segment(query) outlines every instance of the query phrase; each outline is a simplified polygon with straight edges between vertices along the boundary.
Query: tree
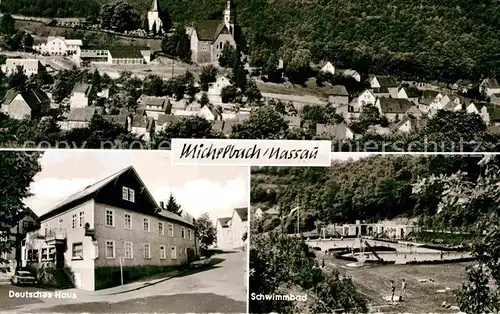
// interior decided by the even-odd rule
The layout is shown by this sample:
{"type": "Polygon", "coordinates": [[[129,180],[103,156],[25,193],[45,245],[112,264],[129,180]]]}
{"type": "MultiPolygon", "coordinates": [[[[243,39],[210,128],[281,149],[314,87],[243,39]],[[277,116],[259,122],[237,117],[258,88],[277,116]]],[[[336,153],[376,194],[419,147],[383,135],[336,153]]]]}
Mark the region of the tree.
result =
{"type": "Polygon", "coordinates": [[[207,93],[203,92],[201,97],[199,101],[199,102],[201,106],[202,107],[207,105],[210,104],[210,103],[207,93]]]}
{"type": "Polygon", "coordinates": [[[143,20],[143,28],[145,32],[149,34],[150,33],[149,20],[147,15],[146,15],[143,20]]]}
{"type": "Polygon", "coordinates": [[[245,93],[245,95],[247,98],[247,102],[250,103],[258,103],[261,101],[262,95],[260,91],[257,86],[257,85],[255,81],[251,79],[251,80],[248,81],[245,93]]]}
{"type": "Polygon", "coordinates": [[[102,79],[100,74],[98,70],[94,70],[93,75],[92,73],[91,83],[96,89],[96,90],[100,91],[102,88],[101,83],[102,85],[102,79]]]}
{"type": "Polygon", "coordinates": [[[30,33],[25,33],[22,39],[22,44],[23,50],[27,51],[32,49],[33,44],[34,40],[30,33]]]}
{"type": "Polygon", "coordinates": [[[194,81],[190,81],[187,86],[186,89],[186,93],[188,96],[188,100],[189,102],[193,102],[198,91],[194,84],[194,81]]]}
{"type": "Polygon", "coordinates": [[[152,96],[165,96],[166,94],[166,86],[164,81],[160,76],[156,75],[148,75],[144,81],[143,84],[143,90],[144,94],[152,96]]]}
{"type": "Polygon", "coordinates": [[[200,86],[202,91],[208,91],[209,84],[216,81],[217,73],[218,73],[217,69],[214,66],[211,65],[202,67],[202,70],[199,79],[200,86]]]}
{"type": "Polygon", "coordinates": [[[9,87],[17,90],[22,91],[26,90],[28,87],[28,78],[24,71],[24,68],[21,66],[17,66],[15,72],[10,75],[9,78],[9,87]]]}
{"type": "Polygon", "coordinates": [[[0,33],[1,33],[7,36],[11,36],[16,33],[15,22],[14,18],[9,14],[8,13],[4,13],[0,19],[0,33]]]}
{"type": "Polygon", "coordinates": [[[182,214],[182,210],[180,205],[177,203],[175,198],[171,192],[170,195],[166,205],[165,210],[171,212],[180,216],[182,214]]]}
{"type": "Polygon", "coordinates": [[[231,85],[229,85],[222,88],[221,93],[221,99],[223,103],[228,103],[233,102],[236,97],[238,93],[237,88],[231,85]]]}
{"type": "Polygon", "coordinates": [[[173,138],[218,138],[218,134],[215,134],[212,130],[212,123],[204,118],[197,116],[191,116],[187,117],[181,117],[177,120],[175,120],[171,123],[170,123],[161,131],[156,135],[155,140],[153,147],[160,148],[165,148],[166,143],[170,143],[173,138]]]}
{"type": "Polygon", "coordinates": [[[237,58],[232,68],[232,73],[230,79],[233,85],[234,85],[238,88],[244,93],[246,92],[247,84],[247,71],[244,67],[243,63],[237,58]]]}
{"type": "Polygon", "coordinates": [[[235,64],[236,64],[237,60],[239,57],[237,52],[235,48],[228,42],[226,42],[223,47],[221,54],[219,57],[218,61],[220,66],[225,67],[223,68],[231,67],[235,64]]]}
{"type": "Polygon", "coordinates": [[[0,243],[0,263],[6,262],[2,257],[4,253],[10,253],[13,247],[16,251],[17,268],[21,266],[21,236],[16,236],[14,242],[11,240],[13,235],[11,229],[18,225],[20,221],[27,212],[28,208],[24,203],[24,199],[31,197],[30,186],[34,177],[41,169],[39,162],[41,154],[37,152],[2,152],[0,155],[0,167],[2,174],[0,177],[0,189],[2,192],[0,195],[0,205],[2,209],[0,212],[0,232],[4,239],[0,243]]]}
{"type": "Polygon", "coordinates": [[[206,250],[209,246],[213,244],[216,239],[216,230],[214,225],[208,214],[209,213],[204,213],[197,219],[195,221],[194,225],[196,234],[199,240],[200,247],[206,250]]]}
{"type": "Polygon", "coordinates": [[[282,71],[278,70],[279,60],[276,54],[272,53],[269,56],[269,57],[263,66],[262,70],[262,74],[267,76],[267,79],[272,82],[280,82],[282,78],[281,72],[282,71]]]}
{"type": "Polygon", "coordinates": [[[295,50],[289,49],[285,51],[285,56],[284,60],[285,66],[285,74],[289,79],[291,81],[297,83],[304,83],[309,76],[311,59],[311,54],[309,50],[305,49],[299,49],[295,50]]]}
{"type": "Polygon", "coordinates": [[[232,131],[231,138],[238,139],[282,139],[285,135],[288,128],[288,123],[273,107],[266,105],[259,108],[254,112],[252,112],[249,119],[240,124],[234,125],[232,131]]]}
{"type": "Polygon", "coordinates": [[[133,6],[123,0],[117,0],[103,5],[101,9],[101,27],[108,29],[114,30],[118,32],[123,32],[133,30],[140,28],[141,22],[140,14],[135,10],[133,6]]]}
{"type": "Polygon", "coordinates": [[[162,8],[159,13],[159,16],[162,22],[162,25],[163,33],[168,33],[172,27],[172,20],[169,13],[167,9],[163,8],[162,8]]]}
{"type": "Polygon", "coordinates": [[[363,110],[360,115],[359,120],[352,124],[351,127],[354,132],[358,134],[363,134],[367,131],[370,126],[375,125],[379,125],[383,127],[387,127],[388,123],[387,119],[383,116],[381,116],[379,111],[376,107],[371,105],[363,106],[363,110]]]}

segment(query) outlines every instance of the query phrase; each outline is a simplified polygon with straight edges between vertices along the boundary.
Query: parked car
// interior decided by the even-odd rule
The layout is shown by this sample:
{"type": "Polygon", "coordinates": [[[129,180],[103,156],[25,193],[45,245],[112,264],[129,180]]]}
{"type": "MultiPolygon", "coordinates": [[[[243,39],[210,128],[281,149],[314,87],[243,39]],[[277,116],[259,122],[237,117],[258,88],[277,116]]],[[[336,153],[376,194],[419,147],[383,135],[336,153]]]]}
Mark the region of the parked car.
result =
{"type": "Polygon", "coordinates": [[[37,282],[36,278],[28,271],[24,270],[18,270],[11,278],[11,283],[14,285],[32,284],[36,284],[37,282]]]}
{"type": "Polygon", "coordinates": [[[194,268],[203,267],[209,266],[211,263],[211,259],[204,256],[199,259],[201,260],[193,261],[190,265],[190,267],[194,268]]]}

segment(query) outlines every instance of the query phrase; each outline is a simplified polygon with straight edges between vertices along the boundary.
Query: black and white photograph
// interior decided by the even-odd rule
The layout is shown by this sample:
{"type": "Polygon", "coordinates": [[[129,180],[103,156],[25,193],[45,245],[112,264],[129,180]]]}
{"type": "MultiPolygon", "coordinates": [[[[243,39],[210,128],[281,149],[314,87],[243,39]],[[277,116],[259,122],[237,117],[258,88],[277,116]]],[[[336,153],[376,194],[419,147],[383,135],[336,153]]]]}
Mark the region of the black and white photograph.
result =
{"type": "Polygon", "coordinates": [[[496,0],[452,0],[438,3],[434,0],[405,1],[341,0],[337,1],[259,0],[2,0],[0,4],[0,130],[0,146],[22,148],[169,149],[172,138],[199,138],[329,140],[333,142],[332,151],[353,152],[499,152],[500,127],[500,64],[498,55],[500,19],[500,6],[496,0]]]}
{"type": "Polygon", "coordinates": [[[500,206],[500,157],[495,155],[362,155],[352,157],[333,154],[331,167],[252,167],[251,180],[249,313],[496,313],[500,310],[499,295],[500,206]]]}
{"type": "Polygon", "coordinates": [[[248,251],[249,167],[170,166],[170,152],[162,151],[47,150],[43,151],[0,151],[0,207],[0,232],[2,236],[0,243],[0,313],[74,313],[245,313],[247,309],[248,251]],[[216,224],[224,217],[230,217],[228,232],[219,240],[216,224]]]}

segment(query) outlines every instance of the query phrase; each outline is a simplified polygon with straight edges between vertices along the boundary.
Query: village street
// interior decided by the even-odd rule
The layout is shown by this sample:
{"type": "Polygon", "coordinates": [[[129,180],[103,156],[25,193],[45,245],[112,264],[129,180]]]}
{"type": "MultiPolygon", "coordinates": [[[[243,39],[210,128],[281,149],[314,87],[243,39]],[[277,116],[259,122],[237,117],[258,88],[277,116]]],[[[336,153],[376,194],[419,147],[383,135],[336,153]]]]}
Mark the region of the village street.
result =
{"type": "Polygon", "coordinates": [[[245,252],[218,254],[213,257],[213,266],[209,268],[191,271],[169,279],[152,280],[93,292],[86,292],[75,289],[63,290],[67,293],[76,293],[76,299],[23,299],[9,298],[9,290],[18,291],[46,291],[36,288],[22,288],[4,284],[0,285],[0,312],[5,313],[33,313],[40,312],[61,313],[82,312],[91,313],[160,312],[190,312],[205,313],[209,312],[232,313],[244,313],[246,309],[246,273],[247,265],[245,252]]]}

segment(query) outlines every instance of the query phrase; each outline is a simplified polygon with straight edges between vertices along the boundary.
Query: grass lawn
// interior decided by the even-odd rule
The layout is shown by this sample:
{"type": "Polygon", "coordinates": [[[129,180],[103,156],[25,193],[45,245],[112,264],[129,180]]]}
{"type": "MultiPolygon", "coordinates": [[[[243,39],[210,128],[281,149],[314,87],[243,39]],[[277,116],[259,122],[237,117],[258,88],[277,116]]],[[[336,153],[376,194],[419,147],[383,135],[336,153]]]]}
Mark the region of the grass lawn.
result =
{"type": "MultiPolygon", "coordinates": [[[[359,268],[352,268],[344,266],[347,262],[338,260],[331,256],[324,258],[330,268],[335,268],[342,274],[351,277],[357,286],[360,292],[370,299],[370,304],[374,306],[383,306],[389,304],[382,298],[391,295],[390,288],[390,281],[394,280],[396,288],[395,296],[400,294],[401,281],[404,277],[407,283],[407,300],[398,304],[380,308],[383,313],[401,312],[422,313],[450,311],[441,307],[443,300],[453,305],[458,305],[453,290],[459,288],[466,279],[465,267],[474,263],[465,263],[430,265],[370,265],[359,268]],[[428,279],[430,278],[435,281],[431,283],[420,283],[418,279],[428,279]],[[447,287],[452,289],[445,292],[436,292],[445,288],[447,287]]],[[[322,259],[324,255],[318,252],[318,258],[322,259]]]]}

